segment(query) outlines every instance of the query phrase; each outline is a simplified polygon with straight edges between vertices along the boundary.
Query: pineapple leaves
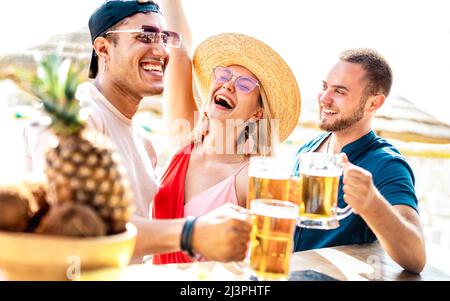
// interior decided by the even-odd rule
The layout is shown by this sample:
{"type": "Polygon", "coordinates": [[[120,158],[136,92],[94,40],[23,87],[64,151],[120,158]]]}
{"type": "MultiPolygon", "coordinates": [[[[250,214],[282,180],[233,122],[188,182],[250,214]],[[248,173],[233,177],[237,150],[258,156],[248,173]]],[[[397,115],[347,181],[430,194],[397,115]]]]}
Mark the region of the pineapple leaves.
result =
{"type": "Polygon", "coordinates": [[[46,95],[46,99],[50,100],[60,105],[64,105],[75,100],[76,89],[81,80],[80,73],[82,69],[81,66],[74,67],[70,59],[63,60],[58,56],[54,54],[51,54],[42,58],[38,58],[38,64],[37,75],[33,83],[34,87],[41,91],[42,94],[46,95]]]}
{"type": "Polygon", "coordinates": [[[23,70],[17,70],[14,75],[9,77],[21,88],[42,100],[44,109],[52,119],[51,127],[59,134],[68,135],[75,133],[81,129],[83,124],[79,116],[80,108],[78,102],[75,98],[77,88],[83,79],[81,75],[84,65],[80,63],[74,65],[70,59],[63,59],[59,56],[55,54],[51,54],[44,56],[37,55],[34,56],[37,63],[37,68],[36,72],[32,72],[23,70]]]}

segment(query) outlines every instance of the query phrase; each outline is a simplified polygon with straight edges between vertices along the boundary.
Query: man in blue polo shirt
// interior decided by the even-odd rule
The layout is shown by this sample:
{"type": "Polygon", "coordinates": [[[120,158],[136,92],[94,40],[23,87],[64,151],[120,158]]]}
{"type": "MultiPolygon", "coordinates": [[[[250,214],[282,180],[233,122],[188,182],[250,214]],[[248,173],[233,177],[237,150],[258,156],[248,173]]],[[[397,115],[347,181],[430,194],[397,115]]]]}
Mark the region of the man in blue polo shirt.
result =
{"type": "MultiPolygon", "coordinates": [[[[344,171],[339,185],[338,206],[342,208],[350,205],[355,213],[340,221],[340,227],[333,230],[306,229],[297,227],[295,235],[295,251],[342,245],[370,243],[378,239],[391,258],[404,268],[412,272],[419,273],[423,270],[426,259],[424,241],[417,206],[417,200],[414,189],[414,177],[413,172],[405,159],[394,146],[377,136],[372,129],[372,122],[374,114],[383,104],[390,91],[392,83],[392,71],[385,59],[375,51],[368,49],[351,49],[341,54],[338,61],[332,68],[323,84],[323,88],[318,98],[320,109],[319,127],[325,132],[301,147],[298,153],[311,152],[345,153],[344,171]]],[[[300,167],[298,161],[293,173],[298,176],[300,167]]]]}

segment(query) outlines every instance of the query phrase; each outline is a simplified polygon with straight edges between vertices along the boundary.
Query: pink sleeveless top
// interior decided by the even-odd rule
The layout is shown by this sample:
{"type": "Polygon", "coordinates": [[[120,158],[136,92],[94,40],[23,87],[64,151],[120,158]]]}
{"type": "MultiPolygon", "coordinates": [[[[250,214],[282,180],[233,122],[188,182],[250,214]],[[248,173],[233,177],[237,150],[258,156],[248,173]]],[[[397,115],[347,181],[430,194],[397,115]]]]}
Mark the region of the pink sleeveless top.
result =
{"type": "Polygon", "coordinates": [[[213,210],[227,203],[231,203],[237,205],[238,203],[236,192],[236,184],[235,186],[236,175],[244,169],[249,163],[247,162],[242,166],[234,173],[227,178],[213,186],[200,193],[192,198],[189,202],[185,204],[184,209],[184,216],[195,216],[195,217],[204,215],[213,210]]]}
{"type": "MultiPolygon", "coordinates": [[[[172,219],[181,218],[185,216],[200,216],[226,203],[230,202],[236,204],[238,203],[236,194],[235,181],[236,176],[248,163],[243,166],[237,171],[229,177],[219,183],[195,196],[189,203],[185,204],[185,179],[189,163],[192,150],[195,145],[189,145],[179,151],[175,155],[161,179],[159,189],[154,198],[153,209],[153,218],[158,219],[172,219]]],[[[174,253],[158,254],[154,255],[153,260],[153,264],[186,263],[192,262],[190,257],[184,252],[179,251],[174,253]]]]}

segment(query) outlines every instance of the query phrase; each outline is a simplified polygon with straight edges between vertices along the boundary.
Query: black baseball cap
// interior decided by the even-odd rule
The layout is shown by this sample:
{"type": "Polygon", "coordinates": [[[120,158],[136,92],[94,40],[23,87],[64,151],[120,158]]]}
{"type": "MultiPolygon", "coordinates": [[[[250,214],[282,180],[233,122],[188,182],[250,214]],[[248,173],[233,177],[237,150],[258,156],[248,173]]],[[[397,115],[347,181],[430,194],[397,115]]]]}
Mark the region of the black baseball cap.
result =
{"type": "MultiPolygon", "coordinates": [[[[129,1],[125,0],[110,0],[103,3],[91,16],[89,20],[89,27],[92,43],[93,43],[95,39],[105,33],[105,31],[122,20],[137,13],[155,12],[162,15],[160,8],[157,4],[152,1],[148,0],[129,1]]],[[[89,78],[95,78],[98,72],[98,62],[97,55],[94,49],[93,50],[89,72],[89,78]]]]}

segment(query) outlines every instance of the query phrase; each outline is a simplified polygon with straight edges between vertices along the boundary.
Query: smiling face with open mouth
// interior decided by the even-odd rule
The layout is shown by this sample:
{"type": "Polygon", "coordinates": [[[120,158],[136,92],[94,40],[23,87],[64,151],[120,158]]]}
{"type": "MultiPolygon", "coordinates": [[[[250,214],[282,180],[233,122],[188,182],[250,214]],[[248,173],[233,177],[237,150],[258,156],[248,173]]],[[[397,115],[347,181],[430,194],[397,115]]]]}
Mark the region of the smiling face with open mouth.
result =
{"type": "MultiPolygon", "coordinates": [[[[150,43],[144,34],[140,33],[117,33],[116,43],[110,49],[110,58],[108,62],[108,73],[112,76],[115,83],[119,85],[121,89],[137,98],[159,94],[163,92],[163,84],[164,74],[168,61],[168,50],[161,40],[150,43]]],[[[152,31],[159,32],[165,29],[164,19],[159,15],[154,13],[138,13],[128,18],[126,22],[117,29],[120,30],[125,30],[145,28],[151,28],[152,31]]]]}
{"type": "Polygon", "coordinates": [[[320,106],[319,126],[322,130],[335,132],[347,129],[353,126],[362,120],[365,116],[365,108],[368,97],[364,92],[368,82],[364,79],[366,72],[360,65],[343,61],[339,61],[330,71],[326,80],[323,81],[323,88],[318,97],[319,106],[320,106]]]}
{"type": "Polygon", "coordinates": [[[249,120],[258,110],[259,107],[260,91],[258,86],[249,92],[242,92],[237,89],[235,85],[236,78],[240,76],[249,77],[256,79],[256,76],[247,69],[241,66],[234,65],[226,67],[233,73],[233,77],[229,80],[219,84],[217,81],[213,81],[210,95],[211,97],[206,109],[207,114],[211,118],[224,120],[229,119],[234,119],[249,120]]]}
{"type": "Polygon", "coordinates": [[[231,96],[227,95],[221,91],[222,92],[217,93],[217,94],[213,99],[214,106],[217,110],[226,111],[230,111],[234,110],[235,106],[235,102],[232,98],[231,96]]]}
{"type": "Polygon", "coordinates": [[[152,76],[159,79],[163,77],[164,73],[163,72],[165,67],[165,63],[161,59],[151,58],[149,59],[145,59],[141,61],[140,65],[146,72],[150,76],[152,76]]]}

